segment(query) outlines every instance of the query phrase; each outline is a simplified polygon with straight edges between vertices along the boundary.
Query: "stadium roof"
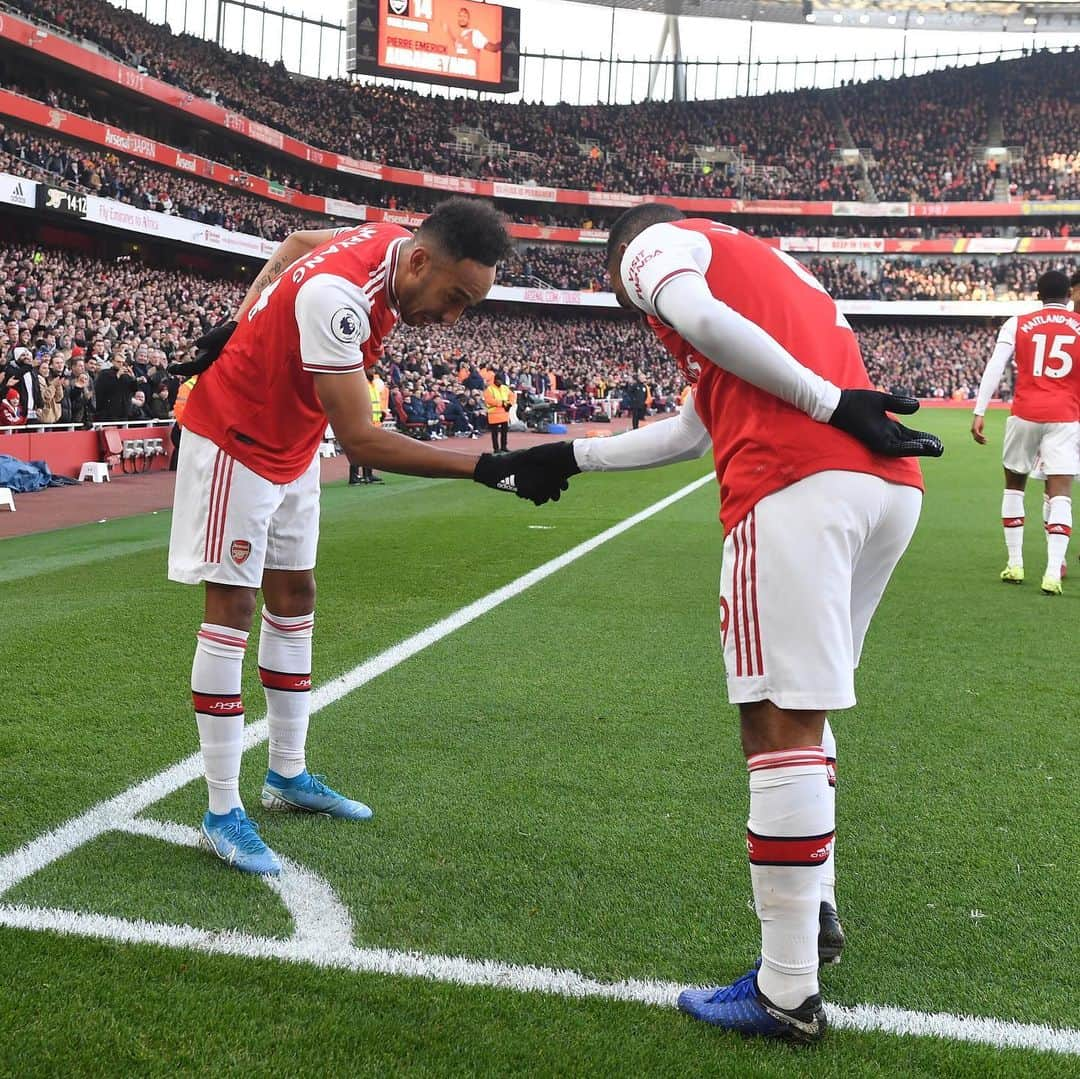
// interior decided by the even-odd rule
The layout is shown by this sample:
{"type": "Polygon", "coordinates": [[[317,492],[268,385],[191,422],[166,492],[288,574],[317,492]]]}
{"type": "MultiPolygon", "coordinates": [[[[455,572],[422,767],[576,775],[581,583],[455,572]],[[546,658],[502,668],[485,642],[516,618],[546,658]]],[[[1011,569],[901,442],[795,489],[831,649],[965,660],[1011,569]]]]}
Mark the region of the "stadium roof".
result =
{"type": "Polygon", "coordinates": [[[814,24],[818,25],[933,30],[1080,33],[1080,2],[1076,0],[1037,0],[1028,4],[1011,0],[579,0],[605,7],[677,15],[814,24]]]}

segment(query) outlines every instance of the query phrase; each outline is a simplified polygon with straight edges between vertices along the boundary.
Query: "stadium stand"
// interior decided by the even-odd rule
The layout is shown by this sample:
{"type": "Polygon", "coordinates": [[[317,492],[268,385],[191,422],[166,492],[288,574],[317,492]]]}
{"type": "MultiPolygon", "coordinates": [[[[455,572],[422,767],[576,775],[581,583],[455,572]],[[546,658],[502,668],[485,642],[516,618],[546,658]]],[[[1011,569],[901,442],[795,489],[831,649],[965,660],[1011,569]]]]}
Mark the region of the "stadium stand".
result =
{"type": "Polygon", "coordinates": [[[55,183],[150,210],[181,216],[221,228],[279,241],[296,229],[325,227],[330,219],[303,213],[217,185],[96,148],[47,137],[10,124],[0,123],[0,171],[55,183]]]}
{"type": "Polygon", "coordinates": [[[325,148],[402,167],[576,188],[724,197],[856,199],[864,176],[877,197],[975,201],[994,197],[996,172],[976,151],[987,143],[994,122],[1014,111],[1024,138],[1025,160],[1056,175],[1074,167],[1075,56],[1067,51],[1020,59],[902,79],[852,85],[832,91],[800,91],[752,99],[687,103],[648,103],[632,106],[544,106],[422,96],[408,91],[329,80],[294,79],[283,66],[228,52],[191,35],[179,35],[101,0],[18,0],[17,9],[94,42],[139,70],[244,113],[251,118],[325,148]],[[449,157],[457,143],[453,130],[464,127],[482,132],[482,139],[464,155],[449,157]],[[852,166],[842,161],[841,149],[865,149],[869,153],[852,166]],[[702,156],[699,147],[728,152],[702,156]]]}
{"type": "Polygon", "coordinates": [[[1010,78],[1000,84],[1001,110],[1005,143],[1019,150],[1008,169],[1010,194],[1033,198],[1074,199],[1080,197],[1080,151],[1077,140],[1079,92],[1077,86],[1075,58],[1072,68],[1049,62],[1044,55],[1037,55],[1013,71],[1010,78]]]}
{"type": "MultiPolygon", "coordinates": [[[[186,355],[194,339],[239,304],[244,285],[128,261],[112,262],[36,245],[0,246],[0,313],[8,368],[15,362],[15,348],[29,348],[35,364],[46,363],[68,373],[62,423],[128,418],[109,411],[105,401],[94,401],[94,383],[125,356],[131,365],[126,408],[136,390],[144,390],[148,412],[164,378],[164,364],[186,355]]],[[[538,313],[475,312],[453,328],[430,327],[420,331],[401,325],[389,341],[384,361],[390,383],[426,401],[456,399],[468,414],[479,418],[476,375],[502,369],[512,386],[586,405],[607,397],[642,370],[658,408],[670,407],[682,384],[675,365],[640,321],[622,316],[538,313]]],[[[993,340],[993,327],[988,320],[925,322],[864,320],[856,325],[874,382],[884,387],[929,397],[971,397],[993,340]]],[[[176,380],[167,380],[168,400],[175,398],[176,380]]]]}

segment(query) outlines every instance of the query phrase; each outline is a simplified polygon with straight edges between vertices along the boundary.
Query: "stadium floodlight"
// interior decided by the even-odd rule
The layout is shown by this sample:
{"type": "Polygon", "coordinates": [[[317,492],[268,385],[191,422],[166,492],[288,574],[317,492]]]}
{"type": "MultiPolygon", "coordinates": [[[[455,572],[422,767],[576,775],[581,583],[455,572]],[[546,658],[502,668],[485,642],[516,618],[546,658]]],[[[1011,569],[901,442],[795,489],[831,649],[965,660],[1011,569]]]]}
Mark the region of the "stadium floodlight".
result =
{"type": "Polygon", "coordinates": [[[1029,6],[1024,9],[1023,25],[1027,26],[1034,27],[1038,24],[1038,18],[1033,8],[1029,6]]]}

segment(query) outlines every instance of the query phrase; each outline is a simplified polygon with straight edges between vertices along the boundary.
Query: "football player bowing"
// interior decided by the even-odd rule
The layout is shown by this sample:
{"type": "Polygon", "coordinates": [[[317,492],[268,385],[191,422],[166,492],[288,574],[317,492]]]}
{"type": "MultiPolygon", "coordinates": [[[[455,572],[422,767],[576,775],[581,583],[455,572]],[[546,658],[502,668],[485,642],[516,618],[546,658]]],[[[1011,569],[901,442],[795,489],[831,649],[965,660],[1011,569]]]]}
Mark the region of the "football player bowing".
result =
{"type": "Polygon", "coordinates": [[[871,616],[915,529],[921,506],[923,479],[913,455],[941,455],[937,438],[905,428],[884,411],[915,412],[918,402],[872,391],[852,329],[819,283],[797,261],[732,227],[707,220],[684,220],[678,210],[656,203],[624,212],[608,235],[608,268],[620,305],[641,311],[694,387],[677,418],[610,438],[577,440],[527,450],[516,468],[518,480],[534,472],[555,481],[582,471],[641,469],[696,458],[712,449],[720,490],[720,514],[725,533],[721,580],[721,628],[729,700],[739,708],[750,790],[747,848],[762,942],[760,964],[726,988],[684,991],[678,1006],[700,1020],[745,1033],[809,1042],[822,1037],[826,1023],[818,983],[819,961],[836,960],[844,941],[835,910],[833,871],[835,744],[825,716],[855,704],[853,675],[871,616]]]}
{"type": "Polygon", "coordinates": [[[258,661],[269,721],[269,766],[260,795],[263,807],[359,820],[372,816],[369,808],[336,792],[307,771],[305,748],[309,717],[320,489],[319,447],[328,422],[352,464],[429,477],[470,478],[494,487],[513,469],[516,455],[471,457],[444,453],[373,423],[366,370],[379,360],[383,340],[399,319],[412,326],[454,323],[465,309],[482,301],[493,283],[496,263],[510,248],[502,217],[485,203],[455,199],[441,204],[414,234],[394,225],[368,224],[340,230],[295,233],[282,244],[250,289],[234,318],[200,339],[195,360],[182,370],[202,371],[184,412],[169,552],[169,579],[205,586],[205,614],[197,635],[191,686],[210,800],[201,831],[206,845],[227,864],[249,872],[277,874],[281,865],[244,812],[238,785],[243,742],[242,664],[260,587],[263,593],[258,661]]]}

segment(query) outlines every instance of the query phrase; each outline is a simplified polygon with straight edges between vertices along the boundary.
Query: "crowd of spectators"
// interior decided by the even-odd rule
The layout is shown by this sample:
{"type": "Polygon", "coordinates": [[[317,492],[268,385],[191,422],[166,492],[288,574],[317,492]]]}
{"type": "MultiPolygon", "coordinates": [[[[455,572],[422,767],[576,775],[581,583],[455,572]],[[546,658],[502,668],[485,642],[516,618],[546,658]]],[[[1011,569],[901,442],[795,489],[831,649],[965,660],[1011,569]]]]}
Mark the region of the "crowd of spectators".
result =
{"type": "MultiPolygon", "coordinates": [[[[545,106],[426,96],[394,88],[292,77],[280,63],[271,65],[187,34],[179,35],[101,0],[16,0],[22,10],[96,43],[143,71],[310,142],[357,157],[417,169],[599,190],[643,190],[672,195],[858,199],[858,173],[839,162],[843,115],[856,146],[871,149],[875,163],[868,172],[879,199],[985,200],[993,195],[995,174],[985,163],[973,159],[970,146],[985,144],[989,131],[987,96],[1010,84],[1028,59],[850,86],[834,91],[802,91],[726,101],[644,103],[632,106],[545,106]],[[455,127],[480,130],[488,141],[465,156],[451,156],[455,127]],[[754,169],[694,157],[697,145],[726,149],[754,162],[754,169]]],[[[1032,96],[1022,104],[1039,116],[1036,136],[1042,158],[1075,152],[1073,112],[1056,101],[1075,101],[1072,54],[1060,53],[1039,58],[1053,79],[1031,78],[1032,96]],[[1040,104],[1040,84],[1052,87],[1040,104]]]]}
{"type": "Polygon", "coordinates": [[[174,215],[215,227],[274,240],[284,239],[293,229],[322,227],[328,220],[230,189],[225,186],[138,161],[108,150],[68,142],[0,121],[0,170],[50,183],[59,183],[83,192],[128,203],[139,208],[174,215]]]}
{"type": "MultiPolygon", "coordinates": [[[[130,260],[108,261],[50,248],[11,244],[0,247],[0,325],[4,363],[3,417],[10,423],[76,423],[169,418],[178,383],[165,372],[168,362],[187,356],[195,338],[239,306],[245,286],[175,270],[157,269],[130,260]]],[[[530,398],[559,399],[561,409],[572,421],[596,418],[599,399],[618,397],[640,380],[646,382],[654,410],[672,409],[684,384],[674,362],[640,320],[609,314],[537,314],[535,310],[524,313],[482,311],[470,314],[453,327],[397,328],[387,342],[382,367],[391,391],[394,418],[431,423],[434,430],[470,435],[485,425],[481,392],[496,370],[502,373],[526,408],[530,398]]],[[[971,398],[993,343],[995,327],[989,320],[940,320],[936,322],[874,319],[857,321],[856,328],[873,382],[887,389],[928,397],[971,398]]]]}
{"type": "MultiPolygon", "coordinates": [[[[163,212],[270,239],[280,239],[294,228],[322,226],[328,219],[246,193],[231,186],[169,170],[99,147],[58,138],[44,131],[9,122],[0,124],[0,170],[56,182],[163,212]]],[[[930,238],[961,236],[1009,236],[1068,237],[1076,234],[1080,226],[1068,218],[949,221],[914,224],[887,219],[788,218],[764,217],[731,217],[732,222],[758,236],[804,236],[930,238]]],[[[428,213],[445,195],[420,188],[387,185],[352,177],[345,182],[329,173],[285,174],[255,148],[247,152],[227,151],[218,154],[239,172],[252,173],[296,190],[394,209],[428,213]]],[[[548,207],[538,214],[537,205],[521,201],[507,205],[507,214],[516,222],[549,226],[558,225],[590,229],[607,227],[618,212],[576,206],[548,207]]],[[[29,86],[14,84],[0,65],[0,85],[76,113],[108,119],[83,98],[65,89],[24,77],[29,86]]],[[[114,123],[136,127],[129,116],[114,123]]]]}
{"type": "MultiPolygon", "coordinates": [[[[933,321],[889,320],[859,321],[855,327],[868,370],[875,385],[891,392],[925,398],[968,400],[975,397],[984,368],[994,346],[998,324],[987,320],[965,320],[949,319],[933,321]]],[[[1010,369],[1004,379],[1003,393],[1010,395],[1013,375],[1010,369]]]]}
{"type": "MultiPolygon", "coordinates": [[[[904,300],[1013,300],[1034,299],[1037,277],[1047,269],[1056,268],[1071,274],[1075,268],[1073,262],[1058,260],[1053,262],[1028,256],[947,258],[858,256],[802,256],[801,260],[831,295],[839,299],[904,300]]],[[[560,245],[522,248],[499,269],[497,283],[527,287],[542,286],[589,291],[608,289],[603,249],[560,245]]]]}
{"type": "Polygon", "coordinates": [[[603,248],[565,245],[519,246],[510,258],[498,266],[497,284],[524,287],[550,287],[567,290],[598,291],[608,288],[603,248]]]}
{"type": "Polygon", "coordinates": [[[1030,300],[1035,298],[1037,277],[1048,269],[1062,269],[1070,275],[1076,268],[1074,262],[1017,256],[1010,257],[951,259],[904,258],[864,259],[861,265],[854,260],[841,258],[818,258],[808,262],[809,268],[830,294],[838,298],[886,300],[1030,300]]]}
{"type": "Polygon", "coordinates": [[[985,162],[973,159],[971,146],[985,144],[988,131],[987,97],[998,80],[1004,77],[1001,64],[938,71],[917,77],[881,80],[850,86],[836,92],[855,145],[869,153],[875,163],[866,170],[878,200],[978,201],[992,198],[996,174],[985,162]]]}
{"type": "Polygon", "coordinates": [[[1048,61],[1047,56],[1039,55],[1014,71],[1013,77],[1001,84],[1001,110],[1005,145],[1021,147],[1023,159],[1008,166],[1010,195],[1032,198],[1080,199],[1080,90],[1076,74],[1076,61],[1071,69],[1048,61]],[[1071,139],[1062,139],[1062,132],[1071,132],[1071,139]]]}
{"type": "Polygon", "coordinates": [[[89,424],[93,422],[168,417],[178,384],[164,374],[168,362],[184,355],[196,338],[240,304],[245,286],[173,270],[154,269],[132,260],[108,262],[51,248],[11,244],[0,246],[0,326],[2,330],[6,418],[18,422],[89,424]]]}

